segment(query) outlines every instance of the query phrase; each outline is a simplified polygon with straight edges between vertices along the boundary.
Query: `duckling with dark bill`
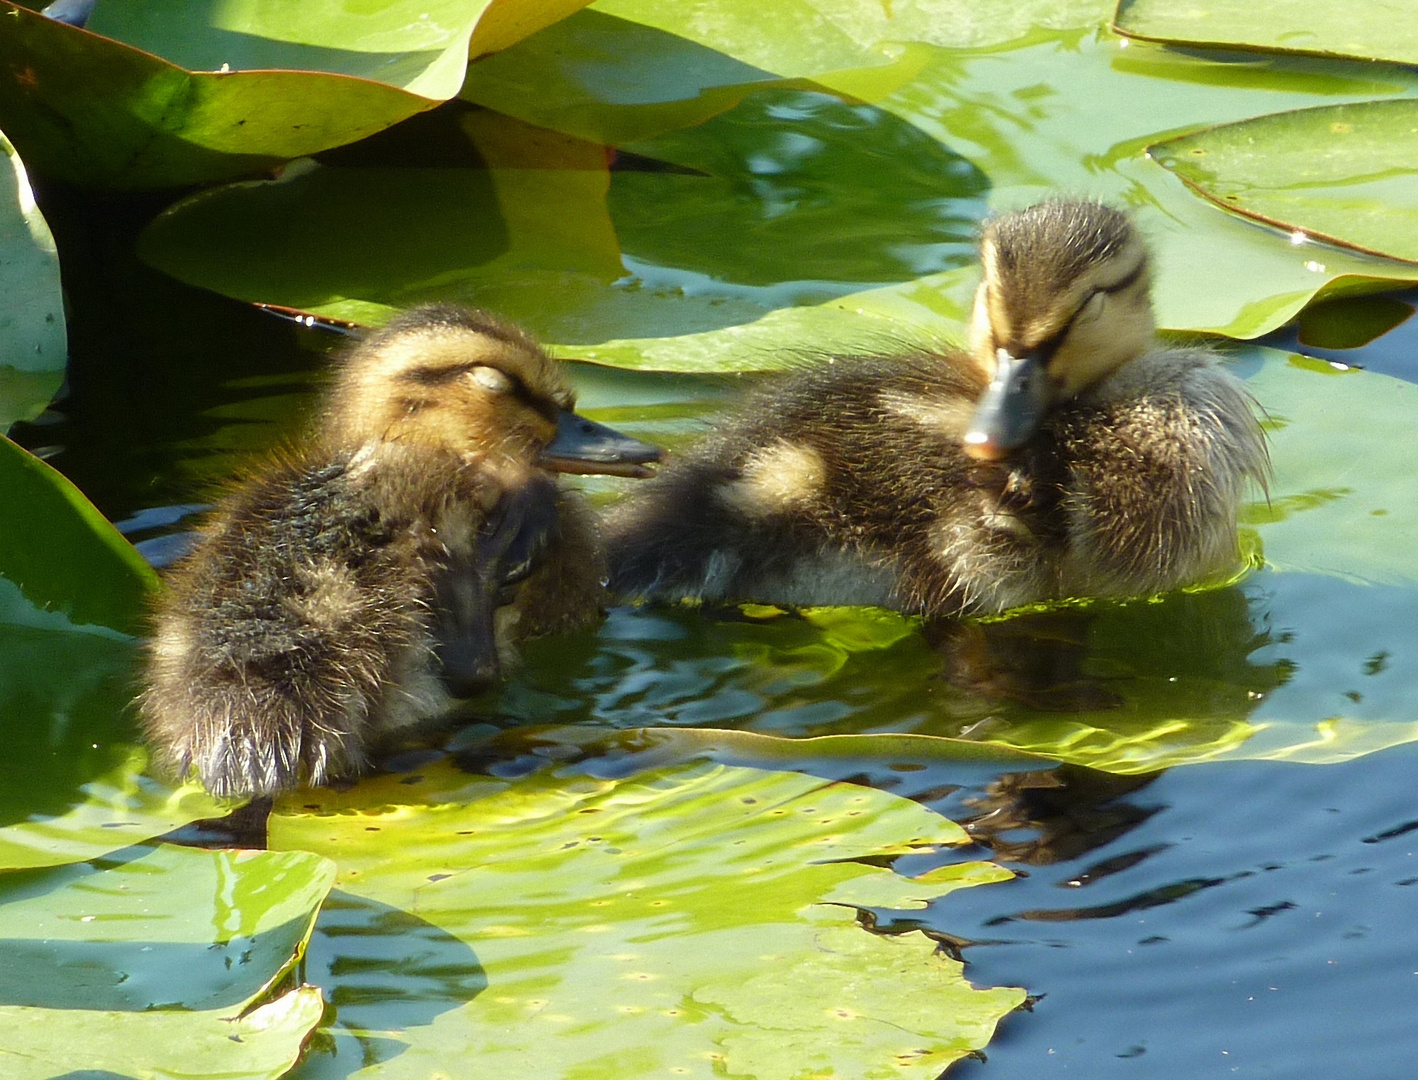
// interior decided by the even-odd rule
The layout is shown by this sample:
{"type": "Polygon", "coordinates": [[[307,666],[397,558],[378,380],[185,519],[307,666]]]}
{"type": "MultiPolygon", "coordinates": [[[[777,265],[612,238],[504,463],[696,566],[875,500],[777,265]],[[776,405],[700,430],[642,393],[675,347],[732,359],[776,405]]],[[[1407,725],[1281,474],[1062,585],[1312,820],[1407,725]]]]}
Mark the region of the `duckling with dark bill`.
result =
{"type": "Polygon", "coordinates": [[[449,306],[428,306],[405,313],[347,355],[312,438],[258,471],[218,505],[193,552],[176,566],[157,608],[141,706],[150,742],[179,775],[194,771],[214,795],[259,795],[360,773],[379,738],[441,714],[499,676],[523,638],[591,623],[606,604],[604,559],[590,514],[576,495],[557,486],[554,472],[600,472],[644,477],[660,451],[574,414],[574,399],[555,363],[524,332],[487,314],[449,306]]]}
{"type": "Polygon", "coordinates": [[[1236,525],[1239,505],[1249,486],[1264,487],[1269,471],[1267,449],[1248,394],[1208,349],[1159,343],[1150,302],[1151,267],[1143,241],[1123,213],[1092,202],[1057,201],[999,217],[986,224],[981,243],[983,278],[975,297],[968,350],[915,348],[894,356],[838,357],[768,381],[701,442],[614,509],[606,525],[612,588],[621,597],[765,602],[786,605],[869,604],[933,616],[987,613],[1066,597],[1147,595],[1169,590],[1234,567],[1239,561],[1236,525]]]}

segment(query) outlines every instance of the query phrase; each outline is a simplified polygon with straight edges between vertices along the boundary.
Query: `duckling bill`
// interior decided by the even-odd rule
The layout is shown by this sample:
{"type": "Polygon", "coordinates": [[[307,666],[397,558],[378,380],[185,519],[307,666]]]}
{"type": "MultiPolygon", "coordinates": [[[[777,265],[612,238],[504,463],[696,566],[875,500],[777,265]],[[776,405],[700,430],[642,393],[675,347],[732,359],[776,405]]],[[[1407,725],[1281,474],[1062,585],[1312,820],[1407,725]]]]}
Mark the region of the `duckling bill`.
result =
{"type": "Polygon", "coordinates": [[[1235,566],[1239,559],[1235,518],[1244,492],[1268,479],[1268,454],[1247,393],[1208,350],[1159,343],[1150,302],[1151,265],[1142,239],[1125,215],[1097,203],[1059,201],[996,218],[984,227],[981,245],[982,280],[973,304],[968,350],[909,349],[902,355],[841,357],[768,381],[708,436],[615,509],[606,526],[613,590],[625,598],[748,600],[789,605],[870,604],[931,616],[989,613],[1063,597],[1147,595],[1175,588],[1235,566]]]}
{"type": "Polygon", "coordinates": [[[343,363],[313,437],[251,476],[217,506],[195,550],[174,568],[155,617],[141,707],[151,744],[180,775],[193,770],[216,795],[260,795],[359,773],[380,737],[435,716],[498,677],[522,638],[590,623],[605,604],[605,563],[588,509],[555,481],[555,472],[605,472],[644,477],[660,451],[573,413],[574,398],[553,361],[522,331],[485,313],[447,306],[411,310],[353,350],[343,363]]]}

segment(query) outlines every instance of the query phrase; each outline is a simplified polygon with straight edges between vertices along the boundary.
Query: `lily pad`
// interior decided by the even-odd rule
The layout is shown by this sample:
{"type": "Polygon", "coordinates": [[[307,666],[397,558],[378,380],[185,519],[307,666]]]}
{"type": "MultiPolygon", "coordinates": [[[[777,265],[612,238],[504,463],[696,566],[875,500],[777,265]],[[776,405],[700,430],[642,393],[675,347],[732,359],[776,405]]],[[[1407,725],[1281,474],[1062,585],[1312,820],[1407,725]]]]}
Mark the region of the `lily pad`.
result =
{"type": "Polygon", "coordinates": [[[1223,125],[1149,147],[1149,154],[1200,194],[1225,208],[1289,232],[1293,243],[1317,240],[1418,263],[1418,167],[1411,150],[1418,138],[1418,100],[1389,100],[1297,110],[1223,125]]]}
{"type": "MultiPolygon", "coordinates": [[[[1418,74],[1297,59],[1261,68],[1225,65],[1105,37],[1039,31],[1019,45],[969,50],[913,45],[883,66],[814,76],[843,97],[829,107],[801,107],[821,97],[780,87],[756,90],[733,109],[701,125],[634,143],[610,175],[606,206],[589,186],[567,187],[534,212],[518,193],[517,172],[500,168],[457,178],[420,168],[360,176],[295,177],[285,192],[272,185],[216,191],[177,206],[143,237],[144,258],[186,281],[237,296],[374,322],[418,300],[460,298],[500,309],[567,351],[604,363],[672,370],[760,370],[791,362],[785,353],[958,336],[972,284],[965,225],[987,209],[1019,206],[1064,191],[1096,195],[1133,210],[1158,255],[1157,306],[1165,326],[1248,337],[1269,332],[1315,298],[1418,278],[1418,268],[1341,249],[1303,245],[1215,211],[1144,154],[1160,134],[1315,102],[1418,95],[1418,74]],[[878,280],[876,289],[837,276],[822,253],[845,238],[878,280]],[[856,152],[852,163],[792,151],[803,137],[825,147],[849,140],[856,152]],[[863,231],[853,191],[893,191],[863,231]],[[779,151],[759,159],[736,148],[767,137],[780,124],[779,151]],[[873,106],[856,103],[866,69],[885,80],[873,106]],[[463,237],[461,263],[433,238],[463,237]],[[831,129],[838,116],[853,118],[851,140],[831,129]],[[470,185],[429,198],[430,184],[470,185]],[[579,223],[575,237],[556,234],[568,222],[579,223]],[[917,175],[932,179],[934,202],[917,175]]],[[[635,105],[612,60],[616,29],[601,22],[603,34],[564,38],[566,51],[520,47],[498,61],[526,52],[518,86],[584,95],[583,107],[565,109],[569,131],[594,132],[596,116],[624,129],[635,105]]],[[[488,119],[473,143],[499,130],[504,148],[522,143],[524,162],[550,137],[488,119]]],[[[791,41],[761,36],[761,49],[792,48],[791,41]]],[[[578,18],[626,15],[600,7],[578,18]]],[[[535,115],[558,124],[550,107],[535,115]]],[[[759,68],[793,72],[787,62],[759,68]]]]}
{"type": "Polygon", "coordinates": [[[1269,0],[1263,6],[1241,0],[1191,0],[1183,5],[1170,0],[1119,0],[1113,25],[1118,32],[1143,39],[1190,46],[1233,47],[1322,56],[1418,64],[1418,30],[1405,5],[1394,0],[1355,0],[1340,7],[1314,4],[1308,0],[1269,0]]]}
{"type": "Polygon", "coordinates": [[[585,307],[617,299],[607,288],[623,274],[614,232],[605,210],[606,159],[602,148],[563,136],[530,137],[526,126],[475,112],[465,122],[473,145],[499,163],[495,168],[399,168],[311,164],[276,181],[244,184],[200,193],[165,212],[142,235],[138,250],[144,259],[180,279],[248,300],[268,302],[368,324],[386,322],[400,307],[431,299],[471,301],[537,326],[550,325],[571,336],[576,321],[595,318],[585,307]],[[359,229],[345,227],[358,218],[359,229]]]}
{"type": "Polygon", "coordinates": [[[61,385],[67,357],[66,336],[57,252],[48,226],[36,205],[23,163],[5,136],[0,132],[0,277],[0,383],[0,433],[17,420],[30,418],[41,412],[61,385]]]}
{"type": "Polygon", "coordinates": [[[764,306],[796,307],[860,289],[864,284],[898,282],[974,263],[977,226],[990,184],[978,169],[917,128],[873,107],[847,103],[833,95],[773,88],[760,91],[733,110],[688,131],[675,131],[634,145],[636,153],[680,168],[660,171],[627,170],[615,173],[607,200],[624,255],[649,289],[660,279],[689,291],[692,276],[706,292],[745,286],[771,290],[764,306]]]}
{"type": "Polygon", "coordinates": [[[532,123],[616,146],[693,125],[735,106],[749,93],[775,81],[779,88],[813,89],[812,79],[830,72],[834,85],[862,101],[876,101],[908,82],[925,54],[918,50],[903,60],[903,42],[959,48],[998,46],[1046,29],[1074,31],[1102,24],[1112,6],[1105,0],[1013,0],[1009,2],[933,0],[907,5],[884,5],[873,0],[795,0],[766,14],[762,5],[742,0],[723,0],[709,9],[634,0],[604,0],[510,50],[469,70],[462,97],[532,123]]]}
{"type": "Polygon", "coordinates": [[[599,0],[596,10],[627,20],[638,22],[715,49],[752,66],[787,77],[809,77],[889,63],[899,56],[901,43],[912,42],[951,48],[980,48],[1003,45],[1045,30],[1078,30],[1102,24],[1112,7],[1107,0],[1020,0],[1000,3],[989,0],[925,0],[907,5],[885,5],[873,0],[786,0],[767,9],[752,0],[724,0],[711,6],[665,4],[652,0],[599,0]]]}
{"type": "Polygon", "coordinates": [[[578,12],[511,49],[469,67],[460,97],[532,124],[615,146],[700,122],[736,106],[753,88],[777,80],[777,76],[739,61],[717,49],[636,21],[618,17],[598,8],[578,12]]]}
{"type": "Polygon", "coordinates": [[[32,166],[50,176],[85,185],[124,188],[174,186],[258,173],[288,160],[360,139],[457,94],[473,46],[478,52],[501,46],[578,6],[565,0],[397,1],[370,6],[318,0],[292,7],[245,0],[213,6],[175,0],[112,0],[98,5],[86,29],[70,26],[8,2],[0,3],[0,107],[10,135],[32,166]],[[495,20],[485,40],[470,46],[485,11],[495,20]]]}
{"type": "Polygon", "coordinates": [[[295,968],[335,872],[330,862],[305,853],[201,852],[165,845],[107,863],[7,875],[0,884],[0,1026],[5,1032],[6,1075],[25,1080],[67,1075],[111,1075],[153,1080],[169,1077],[273,1080],[290,1068],[324,1008],[319,989],[305,986],[268,1001],[273,987],[295,968]]]}
{"type": "Polygon", "coordinates": [[[63,615],[76,625],[94,625],[130,633],[139,626],[146,599],[158,583],[154,572],[81,493],[57,471],[0,436],[0,503],[13,509],[0,517],[0,576],[13,583],[32,605],[63,615]]]}
{"type": "Polygon", "coordinates": [[[1418,527],[1418,449],[1410,435],[1413,410],[1418,409],[1418,384],[1332,362],[1260,349],[1265,362],[1247,383],[1265,411],[1275,475],[1269,501],[1253,504],[1244,520],[1259,529],[1267,563],[1283,571],[1329,574],[1369,584],[1418,586],[1418,571],[1408,539],[1418,527]]]}
{"type": "Polygon", "coordinates": [[[91,858],[221,812],[224,806],[191,787],[175,791],[141,775],[147,762],[128,707],[134,693],[135,646],[126,633],[139,627],[145,602],[157,579],[150,568],[66,479],[7,440],[0,438],[0,500],[19,511],[0,516],[0,730],[11,750],[0,765],[0,868],[52,865],[91,858]]]}
{"type": "Polygon", "coordinates": [[[16,1080],[53,1080],[58,1077],[87,1080],[246,1080],[274,1080],[287,1075],[300,1056],[301,1047],[322,1017],[326,1006],[318,988],[303,986],[239,1016],[226,1009],[197,1012],[170,1010],[138,1013],[0,1007],[0,1026],[6,1033],[5,1059],[8,1076],[16,1080]]]}
{"type": "MultiPolygon", "coordinates": [[[[1291,319],[1310,298],[1412,279],[1412,270],[1335,252],[1288,248],[1283,237],[1267,237],[1241,224],[1224,224],[1147,166],[1142,149],[1159,134],[1315,102],[1316,97],[1355,100],[1415,91],[1412,73],[1350,64],[1283,63],[1226,64],[1099,36],[1081,38],[1076,30],[1100,23],[1105,15],[1084,5],[953,5],[947,15],[923,5],[823,4],[819,18],[870,46],[882,39],[911,44],[887,65],[835,72],[811,61],[816,46],[793,35],[765,36],[731,5],[716,6],[716,18],[688,26],[689,18],[661,6],[629,2],[581,14],[636,20],[718,48],[760,71],[800,74],[810,70],[819,84],[872,103],[919,127],[979,168],[992,185],[991,206],[1008,210],[1063,191],[1108,198],[1133,210],[1159,254],[1159,315],[1168,327],[1254,338],[1291,319]],[[883,39],[871,27],[881,19],[893,28],[883,39]],[[992,48],[927,48],[922,43],[981,46],[992,48]]],[[[615,111],[617,132],[627,130],[634,106],[615,90],[605,60],[578,65],[577,41],[569,38],[554,56],[525,44],[498,60],[520,74],[484,101],[547,126],[589,134],[597,118],[615,111]],[[576,103],[562,112],[536,104],[536,95],[549,86],[552,99],[576,103]]],[[[708,340],[680,349],[664,341],[617,342],[597,359],[676,368],[712,351],[708,340]]],[[[752,344],[775,337],[781,306],[747,334],[752,344]]],[[[915,322],[950,332],[926,311],[917,311],[915,322]]],[[[741,343],[738,325],[721,339],[728,349],[741,343]]],[[[676,86],[673,72],[666,71],[649,86],[676,86]]],[[[800,321],[789,318],[784,335],[801,334],[800,321]]],[[[838,306],[833,301],[821,313],[830,318],[838,306]]]]}
{"type": "MultiPolygon", "coordinates": [[[[629,336],[668,339],[756,320],[773,308],[856,290],[864,277],[890,279],[969,261],[983,180],[964,160],[887,114],[846,105],[826,95],[776,90],[707,125],[696,138],[665,137],[646,152],[685,163],[675,172],[607,171],[604,148],[480,110],[463,114],[453,129],[478,167],[399,167],[338,161],[291,172],[277,182],[239,184],[195,195],[158,216],[139,239],[141,257],[179,279],[235,296],[363,322],[384,322],[401,307],[425,300],[456,300],[493,308],[577,354],[608,363],[622,360],[622,352],[584,347],[629,336]],[[781,139],[781,151],[751,158],[750,144],[767,132],[781,139]],[[870,200],[859,180],[869,171],[875,177],[870,200]],[[752,166],[776,175],[754,180],[752,166]],[[759,253],[745,260],[741,242],[759,253]],[[881,255],[863,262],[867,247],[881,255]]],[[[791,359],[721,355],[713,369],[784,365],[791,359]]],[[[689,367],[659,352],[639,366],[689,367]]]]}
{"type": "Polygon", "coordinates": [[[619,780],[534,775],[513,782],[461,774],[442,763],[409,777],[368,780],[347,793],[309,792],[283,800],[270,822],[271,846],[329,853],[340,863],[338,889],[349,896],[316,928],[308,969],[341,1003],[332,1051],[356,1056],[357,1072],[316,1051],[295,1075],[420,1076],[475,1068],[483,1076],[570,1075],[624,1079],[661,1075],[775,1077],[786,1075],[787,1060],[824,1077],[937,1076],[947,1064],[987,1043],[999,1018],[1023,1002],[1021,989],[971,989],[956,965],[919,934],[879,938],[854,925],[852,887],[865,879],[869,903],[910,908],[964,886],[1005,880],[1007,870],[967,862],[918,881],[855,860],[904,846],[961,843],[964,830],[913,803],[869,789],[791,774],[703,764],[650,772],[619,780]],[[421,1023],[390,1029],[389,978],[397,967],[401,979],[417,976],[421,1023]],[[435,932],[419,934],[411,953],[409,921],[375,918],[383,906],[410,912],[435,932]]]}

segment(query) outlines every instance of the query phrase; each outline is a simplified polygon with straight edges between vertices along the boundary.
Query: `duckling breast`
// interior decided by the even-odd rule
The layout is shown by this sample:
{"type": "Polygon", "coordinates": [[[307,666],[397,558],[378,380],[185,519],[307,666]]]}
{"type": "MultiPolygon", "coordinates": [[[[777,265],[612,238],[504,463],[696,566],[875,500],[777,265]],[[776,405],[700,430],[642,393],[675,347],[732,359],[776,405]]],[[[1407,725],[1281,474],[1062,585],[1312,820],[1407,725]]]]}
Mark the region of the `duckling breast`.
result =
{"type": "Polygon", "coordinates": [[[1236,523],[1241,502],[1252,487],[1264,491],[1270,471],[1264,435],[1243,386],[1206,349],[1163,349],[1138,359],[1057,415],[1052,428],[1069,471],[1063,503],[1069,536],[1068,552],[1061,569],[1061,590],[1067,595],[1143,595],[1168,590],[1234,568],[1239,560],[1236,523]]]}

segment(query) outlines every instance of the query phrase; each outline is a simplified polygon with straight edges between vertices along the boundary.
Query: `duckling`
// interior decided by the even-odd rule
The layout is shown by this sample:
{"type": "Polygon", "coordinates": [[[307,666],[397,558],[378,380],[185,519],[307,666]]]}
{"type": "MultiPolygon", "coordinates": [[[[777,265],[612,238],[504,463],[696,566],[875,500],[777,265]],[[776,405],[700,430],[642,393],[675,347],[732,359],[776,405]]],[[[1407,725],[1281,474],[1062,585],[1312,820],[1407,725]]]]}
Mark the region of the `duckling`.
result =
{"type": "Polygon", "coordinates": [[[216,507],[195,550],[175,567],[155,615],[140,706],[149,739],[162,758],[181,775],[193,770],[215,795],[263,795],[360,773],[380,737],[437,716],[499,676],[520,639],[585,624],[598,617],[605,603],[603,559],[589,510],[554,481],[554,472],[601,472],[644,477],[660,451],[574,414],[574,400],[554,362],[522,331],[485,313],[447,306],[412,309],[352,350],[339,370],[313,437],[251,476],[216,507]]]}
{"type": "Polygon", "coordinates": [[[627,599],[751,600],[786,605],[874,604],[933,617],[988,613],[1065,597],[1153,595],[1197,580],[1237,564],[1236,515],[1248,484],[1266,484],[1269,464],[1264,438],[1245,391],[1206,349],[1165,345],[1155,338],[1149,253],[1126,215],[1094,202],[1055,200],[987,222],[980,245],[982,280],[975,297],[967,350],[914,348],[895,356],[842,357],[769,381],[713,432],[611,512],[606,525],[612,591],[627,599]]]}

